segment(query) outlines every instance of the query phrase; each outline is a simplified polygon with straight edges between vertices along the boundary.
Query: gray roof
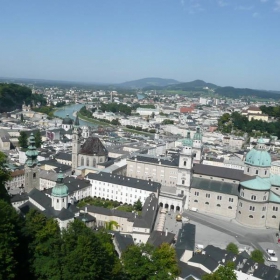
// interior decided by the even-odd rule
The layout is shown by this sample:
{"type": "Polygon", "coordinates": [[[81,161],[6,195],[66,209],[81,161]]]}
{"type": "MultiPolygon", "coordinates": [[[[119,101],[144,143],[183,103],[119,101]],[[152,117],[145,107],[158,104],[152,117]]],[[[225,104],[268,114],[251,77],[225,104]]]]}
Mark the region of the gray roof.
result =
{"type": "Polygon", "coordinates": [[[23,201],[28,200],[28,194],[25,192],[24,192],[20,194],[16,194],[12,196],[10,200],[11,202],[11,203],[23,201]]]}
{"type": "Polygon", "coordinates": [[[224,178],[239,181],[242,177],[244,172],[245,171],[228,168],[213,166],[201,164],[194,164],[193,168],[193,172],[194,174],[198,174],[216,177],[224,178]]]}
{"type": "Polygon", "coordinates": [[[108,156],[108,152],[98,137],[89,137],[81,147],[79,154],[93,155],[102,156],[108,156]]]}
{"type": "Polygon", "coordinates": [[[158,231],[153,231],[150,236],[147,242],[155,247],[157,247],[161,246],[162,243],[166,243],[171,244],[174,242],[175,235],[174,233],[158,231]]]}
{"type": "Polygon", "coordinates": [[[157,213],[158,205],[158,200],[154,193],[151,193],[146,199],[144,204],[142,208],[142,215],[137,217],[133,225],[133,227],[146,228],[152,229],[155,222],[156,217],[157,213]]]}
{"type": "Polygon", "coordinates": [[[202,279],[202,276],[206,274],[206,272],[199,268],[192,266],[189,265],[183,262],[179,261],[178,264],[180,268],[181,274],[180,272],[180,277],[184,279],[187,277],[188,280],[194,279],[196,279],[191,276],[193,276],[199,279],[202,279]]]}
{"type": "Polygon", "coordinates": [[[134,245],[133,239],[131,235],[125,234],[121,234],[118,232],[114,232],[115,244],[116,242],[117,246],[121,253],[125,251],[129,246],[134,245]]]}
{"type": "Polygon", "coordinates": [[[160,189],[161,185],[160,183],[153,182],[146,180],[137,179],[135,178],[118,175],[116,175],[104,172],[100,172],[98,173],[89,173],[87,176],[89,179],[94,180],[111,183],[113,184],[126,186],[129,187],[153,192],[157,192],[160,189]]]}
{"type": "Polygon", "coordinates": [[[194,251],[195,247],[195,241],[196,227],[194,224],[186,223],[184,224],[183,224],[181,229],[179,230],[175,247],[176,252],[178,257],[180,258],[185,251],[186,250],[190,251],[194,251]]]}
{"type": "Polygon", "coordinates": [[[193,177],[191,184],[191,188],[201,189],[204,190],[208,190],[214,192],[223,193],[231,195],[236,195],[237,197],[239,193],[238,190],[238,183],[230,183],[222,181],[211,180],[207,179],[193,177]]]}
{"type": "Polygon", "coordinates": [[[47,196],[44,192],[39,191],[39,190],[35,188],[31,190],[28,195],[29,195],[30,199],[31,198],[35,201],[40,205],[46,209],[50,207],[51,207],[52,203],[51,202],[51,198],[47,196]]]}
{"type": "Polygon", "coordinates": [[[48,160],[40,161],[41,166],[44,165],[48,165],[53,166],[55,171],[59,172],[61,170],[63,172],[65,172],[71,170],[71,166],[63,164],[62,164],[58,162],[54,159],[50,159],[52,160],[48,160]]]}
{"type": "Polygon", "coordinates": [[[136,159],[138,161],[142,162],[146,162],[154,164],[159,164],[167,166],[171,166],[178,167],[179,163],[179,155],[176,154],[169,158],[162,158],[150,156],[140,155],[138,155],[130,159],[132,161],[136,159]]]}
{"type": "Polygon", "coordinates": [[[197,263],[202,265],[211,271],[213,271],[218,267],[219,263],[211,257],[209,255],[203,254],[196,254],[188,261],[191,262],[197,263]]]}
{"type": "Polygon", "coordinates": [[[56,160],[57,159],[69,161],[72,161],[72,154],[68,153],[65,153],[61,152],[55,155],[56,160]]]}

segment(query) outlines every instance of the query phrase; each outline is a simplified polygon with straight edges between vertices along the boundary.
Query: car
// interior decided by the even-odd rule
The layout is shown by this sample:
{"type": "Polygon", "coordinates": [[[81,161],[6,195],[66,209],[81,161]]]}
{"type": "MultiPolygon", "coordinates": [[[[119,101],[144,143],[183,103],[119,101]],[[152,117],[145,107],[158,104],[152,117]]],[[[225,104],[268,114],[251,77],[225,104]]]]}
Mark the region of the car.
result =
{"type": "Polygon", "coordinates": [[[270,267],[273,268],[277,268],[277,265],[273,264],[271,264],[270,267]]]}
{"type": "Polygon", "coordinates": [[[278,258],[273,256],[269,257],[266,259],[271,262],[278,262],[278,258]]]}
{"type": "Polygon", "coordinates": [[[276,254],[274,250],[270,249],[268,249],[266,250],[269,255],[275,257],[276,254]]]}

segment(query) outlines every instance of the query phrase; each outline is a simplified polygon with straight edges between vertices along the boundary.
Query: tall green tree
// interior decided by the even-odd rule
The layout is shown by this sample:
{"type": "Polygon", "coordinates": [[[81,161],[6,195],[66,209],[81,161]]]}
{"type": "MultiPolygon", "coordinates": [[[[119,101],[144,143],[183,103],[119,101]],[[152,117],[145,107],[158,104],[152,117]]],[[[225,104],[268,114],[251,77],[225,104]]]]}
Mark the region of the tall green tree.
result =
{"type": "Polygon", "coordinates": [[[8,181],[11,179],[10,172],[6,169],[5,165],[7,158],[7,157],[4,153],[0,151],[0,199],[4,200],[8,202],[10,201],[10,197],[8,194],[7,190],[5,186],[7,181],[8,181]]]}
{"type": "Polygon", "coordinates": [[[34,136],[35,140],[35,144],[36,148],[40,148],[42,144],[42,139],[40,131],[39,130],[37,131],[36,132],[34,136]]]}
{"type": "Polygon", "coordinates": [[[237,280],[237,277],[235,272],[234,271],[234,264],[233,262],[229,262],[224,266],[220,266],[216,271],[211,274],[207,274],[202,277],[202,280],[237,280]]]}
{"type": "Polygon", "coordinates": [[[19,139],[18,137],[19,146],[22,148],[26,149],[28,146],[28,136],[26,132],[25,131],[21,131],[20,134],[19,139]]]}
{"type": "Polygon", "coordinates": [[[231,252],[237,255],[239,253],[238,248],[238,247],[234,242],[233,244],[232,242],[228,244],[226,248],[226,251],[231,252]]]}
{"type": "Polygon", "coordinates": [[[128,278],[132,280],[159,280],[163,279],[170,280],[175,279],[180,273],[176,258],[175,250],[170,245],[166,244],[162,244],[160,248],[155,248],[148,244],[142,244],[140,245],[134,245],[129,247],[126,252],[122,253],[122,260],[124,267],[124,271],[128,278]]]}
{"type": "Polygon", "coordinates": [[[264,263],[264,258],[263,254],[261,250],[255,249],[255,250],[251,252],[251,259],[256,262],[260,263],[264,263]]]}
{"type": "Polygon", "coordinates": [[[133,205],[133,209],[137,211],[141,211],[143,206],[142,207],[142,203],[139,198],[133,205]]]}
{"type": "Polygon", "coordinates": [[[0,200],[0,222],[1,220],[0,227],[0,279],[15,279],[17,276],[19,263],[18,260],[19,254],[19,250],[18,252],[19,247],[20,229],[21,225],[19,216],[14,208],[7,202],[3,200],[0,200]]]}

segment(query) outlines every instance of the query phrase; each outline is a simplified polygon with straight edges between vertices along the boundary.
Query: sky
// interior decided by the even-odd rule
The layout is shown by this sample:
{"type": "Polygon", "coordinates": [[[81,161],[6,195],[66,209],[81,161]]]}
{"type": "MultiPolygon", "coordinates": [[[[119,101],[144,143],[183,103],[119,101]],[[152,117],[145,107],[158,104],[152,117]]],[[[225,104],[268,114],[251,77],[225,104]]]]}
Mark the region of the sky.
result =
{"type": "Polygon", "coordinates": [[[223,86],[245,87],[259,89],[280,90],[280,0],[47,0],[0,0],[1,13],[0,20],[0,77],[28,78],[96,83],[118,83],[148,77],[172,78],[184,82],[200,79],[223,86]]]}

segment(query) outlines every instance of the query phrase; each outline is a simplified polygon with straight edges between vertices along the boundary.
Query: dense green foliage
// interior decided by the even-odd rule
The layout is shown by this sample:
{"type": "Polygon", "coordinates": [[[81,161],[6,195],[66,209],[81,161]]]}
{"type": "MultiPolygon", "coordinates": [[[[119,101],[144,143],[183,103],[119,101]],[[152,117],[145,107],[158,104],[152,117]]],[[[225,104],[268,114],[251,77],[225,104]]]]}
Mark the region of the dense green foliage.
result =
{"type": "Polygon", "coordinates": [[[34,136],[35,140],[35,144],[36,148],[40,148],[42,143],[42,139],[40,131],[39,130],[35,132],[34,136]]]}
{"type": "Polygon", "coordinates": [[[264,262],[264,258],[263,254],[261,250],[255,249],[255,250],[251,252],[251,259],[256,262],[261,263],[263,264],[264,262]]]}
{"type": "Polygon", "coordinates": [[[45,100],[43,96],[41,95],[36,94],[32,94],[32,93],[31,89],[27,87],[14,84],[0,83],[0,112],[8,112],[17,109],[21,108],[21,107],[24,102],[31,105],[31,104],[33,100],[35,104],[38,102],[42,103],[40,104],[45,104],[45,100]]]}
{"type": "Polygon", "coordinates": [[[231,242],[231,243],[228,244],[226,248],[226,251],[231,252],[237,255],[239,253],[238,246],[235,244],[231,242]]]}
{"type": "Polygon", "coordinates": [[[267,114],[268,116],[273,117],[279,119],[280,117],[280,106],[266,106],[262,105],[264,106],[260,106],[260,108],[263,114],[267,114]]]}
{"type": "Polygon", "coordinates": [[[137,211],[141,211],[143,206],[142,207],[142,203],[139,198],[133,205],[133,208],[137,211]]]}
{"type": "Polygon", "coordinates": [[[165,119],[162,123],[163,125],[174,124],[174,121],[169,119],[165,119]]]}
{"type": "Polygon", "coordinates": [[[131,115],[132,108],[124,104],[120,104],[116,103],[112,102],[114,103],[107,103],[109,104],[102,103],[100,107],[100,110],[104,112],[106,111],[108,112],[119,113],[123,113],[127,115],[131,115]]]}
{"type": "Polygon", "coordinates": [[[124,266],[124,271],[130,280],[172,280],[176,278],[179,274],[179,268],[176,259],[175,249],[168,244],[163,243],[159,248],[155,248],[148,244],[143,244],[130,246],[122,255],[122,262],[124,266]]]}
{"type": "Polygon", "coordinates": [[[242,116],[241,114],[237,112],[233,112],[232,114],[226,113],[221,116],[218,121],[218,128],[221,132],[225,133],[229,133],[233,132],[233,129],[236,133],[234,134],[238,134],[242,135],[245,132],[249,133],[249,135],[256,135],[256,131],[264,135],[276,135],[280,138],[280,121],[272,122],[267,122],[260,120],[254,120],[253,118],[250,122],[246,116],[242,116]]]}
{"type": "Polygon", "coordinates": [[[19,146],[24,149],[26,149],[28,146],[28,136],[26,132],[25,131],[21,131],[20,134],[19,138],[18,139],[19,146]]]}
{"type": "Polygon", "coordinates": [[[48,115],[48,119],[49,117],[50,119],[54,117],[54,108],[56,107],[52,106],[42,106],[38,108],[33,108],[32,110],[36,112],[38,112],[48,115]]]}
{"type": "Polygon", "coordinates": [[[10,198],[5,187],[6,182],[11,179],[10,175],[10,172],[5,168],[5,164],[7,159],[7,157],[4,153],[0,151],[0,199],[1,199],[8,202],[10,201],[10,198]]]}
{"type": "Polygon", "coordinates": [[[221,266],[214,272],[210,274],[207,274],[202,277],[202,280],[237,280],[237,277],[234,271],[234,266],[236,265],[232,262],[228,262],[225,266],[221,266]]]}

